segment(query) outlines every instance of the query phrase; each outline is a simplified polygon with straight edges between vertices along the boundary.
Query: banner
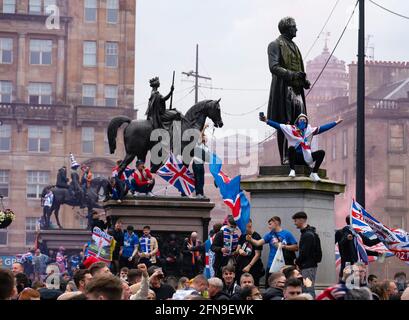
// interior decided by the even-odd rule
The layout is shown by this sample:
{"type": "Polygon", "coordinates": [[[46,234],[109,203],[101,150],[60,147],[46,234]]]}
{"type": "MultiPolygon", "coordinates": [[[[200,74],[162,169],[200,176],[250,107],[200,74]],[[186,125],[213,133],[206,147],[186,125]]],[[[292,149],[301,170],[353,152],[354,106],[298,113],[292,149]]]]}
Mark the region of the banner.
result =
{"type": "Polygon", "coordinates": [[[115,241],[112,236],[103,231],[100,228],[96,227],[93,230],[92,239],[87,252],[89,256],[92,256],[104,262],[109,264],[112,260],[112,256],[115,246],[115,241]]]}
{"type": "Polygon", "coordinates": [[[361,232],[368,236],[376,236],[381,241],[388,251],[392,253],[401,260],[409,264],[409,234],[405,231],[401,229],[390,229],[372,216],[361,206],[356,201],[352,201],[351,220],[354,230],[361,232]]]}

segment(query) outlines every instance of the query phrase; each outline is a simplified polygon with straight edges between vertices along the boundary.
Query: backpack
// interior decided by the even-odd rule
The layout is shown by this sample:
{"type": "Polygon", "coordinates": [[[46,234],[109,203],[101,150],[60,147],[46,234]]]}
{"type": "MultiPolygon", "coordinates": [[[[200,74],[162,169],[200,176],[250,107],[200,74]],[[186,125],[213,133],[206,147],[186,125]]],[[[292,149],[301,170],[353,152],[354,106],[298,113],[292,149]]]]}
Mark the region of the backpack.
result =
{"type": "Polygon", "coordinates": [[[311,232],[313,234],[314,238],[313,257],[314,262],[315,260],[315,263],[320,263],[322,260],[322,253],[321,242],[318,234],[314,231],[310,229],[309,232],[311,232]]]}

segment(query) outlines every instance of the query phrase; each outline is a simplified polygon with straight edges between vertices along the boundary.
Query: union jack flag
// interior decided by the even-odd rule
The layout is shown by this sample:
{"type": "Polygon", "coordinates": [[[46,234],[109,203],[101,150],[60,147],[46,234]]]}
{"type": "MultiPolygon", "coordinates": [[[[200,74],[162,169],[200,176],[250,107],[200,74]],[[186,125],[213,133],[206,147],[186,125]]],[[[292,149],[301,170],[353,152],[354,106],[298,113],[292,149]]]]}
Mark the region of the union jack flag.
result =
{"type": "Polygon", "coordinates": [[[195,180],[193,174],[189,170],[183,163],[179,161],[171,154],[166,162],[157,172],[157,174],[180,191],[180,192],[190,197],[195,190],[195,180]]]}

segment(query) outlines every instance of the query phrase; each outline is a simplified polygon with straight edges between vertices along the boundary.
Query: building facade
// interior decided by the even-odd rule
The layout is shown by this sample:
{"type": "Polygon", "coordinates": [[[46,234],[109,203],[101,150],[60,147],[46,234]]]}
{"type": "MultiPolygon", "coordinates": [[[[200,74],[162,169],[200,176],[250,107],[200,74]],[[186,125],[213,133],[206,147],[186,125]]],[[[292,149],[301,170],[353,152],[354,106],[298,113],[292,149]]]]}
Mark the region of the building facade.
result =
{"type": "MultiPolygon", "coordinates": [[[[408,151],[409,95],[409,63],[377,61],[367,61],[365,69],[367,81],[366,89],[365,122],[365,139],[366,149],[365,153],[366,169],[366,208],[378,219],[391,228],[397,228],[408,229],[409,215],[409,190],[407,185],[409,165],[408,151]]],[[[350,212],[351,201],[355,194],[356,158],[356,83],[357,65],[353,63],[349,65],[350,85],[350,91],[349,96],[335,98],[317,107],[312,109],[315,117],[321,119],[322,124],[332,121],[340,116],[345,121],[332,130],[319,137],[319,147],[326,150],[326,159],[323,165],[328,171],[329,177],[334,180],[341,181],[347,185],[346,193],[336,198],[336,214],[338,227],[345,225],[345,218],[350,212]]],[[[392,257],[382,264],[374,263],[370,264],[370,271],[384,277],[393,278],[394,273],[406,267],[399,259],[392,257]]]]}
{"type": "MultiPolygon", "coordinates": [[[[73,152],[78,162],[88,164],[95,175],[109,176],[115,161],[122,156],[123,146],[121,140],[116,155],[110,155],[106,135],[107,122],[114,116],[123,115],[136,118],[134,106],[135,12],[136,2],[131,0],[0,0],[0,120],[4,123],[0,128],[0,192],[4,197],[4,206],[15,211],[17,218],[8,229],[0,231],[0,254],[20,254],[32,246],[37,220],[41,216],[40,197],[43,187],[55,183],[58,169],[64,165],[70,168],[69,153],[73,152]]],[[[60,212],[61,223],[66,228],[82,228],[86,222],[82,214],[64,206],[60,212]]]]}

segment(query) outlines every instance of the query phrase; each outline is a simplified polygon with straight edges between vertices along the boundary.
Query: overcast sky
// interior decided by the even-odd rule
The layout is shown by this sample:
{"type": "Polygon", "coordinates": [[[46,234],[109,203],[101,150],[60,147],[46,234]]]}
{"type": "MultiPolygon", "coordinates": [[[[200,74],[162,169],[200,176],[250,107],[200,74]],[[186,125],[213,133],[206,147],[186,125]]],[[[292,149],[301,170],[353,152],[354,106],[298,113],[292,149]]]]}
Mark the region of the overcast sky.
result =
{"type": "MultiPolygon", "coordinates": [[[[155,0],[137,0],[136,27],[136,80],[135,101],[140,111],[139,115],[143,117],[150,94],[149,79],[158,75],[161,80],[161,94],[167,94],[171,83],[173,70],[176,71],[174,106],[184,112],[194,104],[194,93],[189,94],[192,84],[180,72],[193,70],[195,65],[195,44],[200,44],[199,73],[211,77],[211,82],[200,81],[204,85],[218,88],[253,89],[257,91],[233,91],[202,88],[199,96],[200,100],[208,98],[215,99],[222,98],[222,111],[234,114],[241,113],[254,109],[267,101],[271,77],[269,71],[266,51],[268,44],[278,36],[277,24],[281,17],[291,15],[296,19],[299,31],[295,40],[304,56],[322,28],[336,0],[155,0]]],[[[375,46],[375,59],[408,61],[409,44],[404,31],[409,29],[409,21],[387,13],[367,1],[366,33],[374,36],[371,41],[375,46]]],[[[325,30],[331,33],[329,44],[331,51],[342,31],[351,12],[356,0],[341,0],[325,30]]],[[[265,136],[266,127],[257,120],[259,110],[252,113],[242,117],[223,115],[225,126],[223,130],[232,129],[258,129],[260,139],[265,136]]],[[[354,19],[334,55],[348,63],[356,60],[357,44],[357,20],[354,19]]],[[[409,16],[409,1],[395,0],[375,0],[390,9],[409,16]]],[[[322,36],[304,63],[320,54],[324,45],[324,36],[322,36]]],[[[227,134],[219,129],[219,134],[227,134]]],[[[266,112],[266,107],[260,110],[266,112]]]]}

